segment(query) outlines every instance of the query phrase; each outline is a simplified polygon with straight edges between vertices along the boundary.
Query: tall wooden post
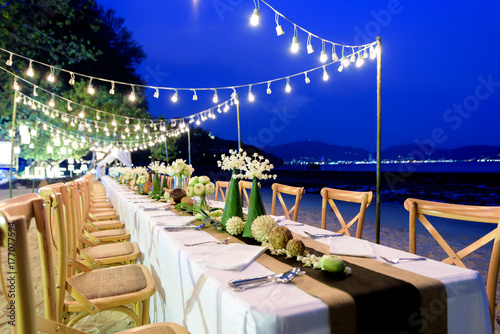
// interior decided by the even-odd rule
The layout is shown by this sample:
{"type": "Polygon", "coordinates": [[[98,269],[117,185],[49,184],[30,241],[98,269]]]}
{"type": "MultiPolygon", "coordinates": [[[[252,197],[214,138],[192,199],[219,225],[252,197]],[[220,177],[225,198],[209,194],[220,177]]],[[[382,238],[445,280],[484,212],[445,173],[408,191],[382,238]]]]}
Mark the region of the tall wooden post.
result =
{"type": "Polygon", "coordinates": [[[380,199],[381,193],[380,189],[381,183],[381,38],[380,35],[377,39],[377,47],[378,51],[377,58],[377,160],[376,183],[376,243],[379,244],[380,242],[380,199]]]}
{"type": "Polygon", "coordinates": [[[188,131],[188,164],[192,165],[191,164],[191,145],[190,136],[190,132],[189,125],[187,129],[188,131]]]}
{"type": "MultiPolygon", "coordinates": [[[[38,120],[35,124],[35,129],[36,135],[35,134],[34,152],[34,167],[36,167],[37,149],[38,130],[38,120]]],[[[32,190],[32,193],[34,193],[35,185],[35,177],[33,172],[32,190]]]]}
{"type": "Polygon", "coordinates": [[[14,140],[16,131],[15,128],[16,115],[17,107],[17,90],[15,90],[13,109],[12,121],[11,136],[11,156],[10,167],[9,188],[9,198],[12,198],[12,185],[13,169],[14,149],[14,140]]]}
{"type": "Polygon", "coordinates": [[[239,93],[236,93],[236,98],[237,114],[237,118],[238,136],[238,151],[242,150],[241,149],[241,137],[240,118],[240,108],[239,93]]]}

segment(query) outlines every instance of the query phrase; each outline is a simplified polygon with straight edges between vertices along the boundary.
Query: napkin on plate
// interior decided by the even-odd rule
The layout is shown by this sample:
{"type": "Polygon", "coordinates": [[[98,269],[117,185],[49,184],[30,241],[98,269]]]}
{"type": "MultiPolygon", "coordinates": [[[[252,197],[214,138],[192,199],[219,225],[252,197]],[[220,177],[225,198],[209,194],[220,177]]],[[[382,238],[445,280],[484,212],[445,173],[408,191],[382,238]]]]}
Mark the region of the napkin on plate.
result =
{"type": "Polygon", "coordinates": [[[354,238],[346,237],[342,237],[338,238],[330,238],[330,254],[341,255],[353,256],[366,257],[374,257],[376,256],[371,245],[368,241],[354,238]]]}
{"type": "Polygon", "coordinates": [[[235,243],[222,246],[217,250],[209,254],[204,258],[197,261],[202,266],[215,269],[240,271],[247,267],[250,264],[265,251],[265,247],[240,244],[235,243]]]}
{"type": "Polygon", "coordinates": [[[161,222],[157,222],[156,225],[167,226],[184,226],[188,225],[196,220],[196,217],[190,216],[170,216],[166,215],[165,217],[157,218],[154,219],[157,220],[161,220],[161,222]]]}

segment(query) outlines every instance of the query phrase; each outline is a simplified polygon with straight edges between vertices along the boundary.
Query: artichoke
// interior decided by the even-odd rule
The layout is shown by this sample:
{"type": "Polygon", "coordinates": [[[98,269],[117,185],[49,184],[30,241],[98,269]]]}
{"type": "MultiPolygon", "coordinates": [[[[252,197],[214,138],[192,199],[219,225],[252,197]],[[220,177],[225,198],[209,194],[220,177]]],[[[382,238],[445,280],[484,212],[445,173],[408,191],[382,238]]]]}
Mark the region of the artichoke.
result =
{"type": "Polygon", "coordinates": [[[305,250],[305,246],[304,243],[300,240],[296,239],[292,239],[288,241],[286,245],[286,249],[287,253],[291,256],[302,256],[305,250]]]}
{"type": "Polygon", "coordinates": [[[175,204],[177,204],[181,202],[182,198],[186,196],[186,192],[182,189],[178,188],[174,189],[173,189],[170,194],[170,198],[174,201],[175,204]]]}
{"type": "Polygon", "coordinates": [[[269,244],[275,249],[282,249],[286,248],[287,243],[290,239],[294,239],[293,238],[291,231],[286,227],[282,226],[275,226],[277,227],[273,228],[269,234],[269,244]]]}
{"type": "Polygon", "coordinates": [[[261,215],[256,218],[252,223],[251,228],[252,236],[258,241],[262,243],[269,241],[269,234],[273,228],[274,228],[278,225],[273,218],[269,216],[265,215],[261,215]]]}
{"type": "Polygon", "coordinates": [[[226,222],[226,229],[229,234],[234,235],[238,235],[242,233],[244,229],[245,225],[245,223],[240,217],[236,216],[235,216],[231,218],[226,222]]]}

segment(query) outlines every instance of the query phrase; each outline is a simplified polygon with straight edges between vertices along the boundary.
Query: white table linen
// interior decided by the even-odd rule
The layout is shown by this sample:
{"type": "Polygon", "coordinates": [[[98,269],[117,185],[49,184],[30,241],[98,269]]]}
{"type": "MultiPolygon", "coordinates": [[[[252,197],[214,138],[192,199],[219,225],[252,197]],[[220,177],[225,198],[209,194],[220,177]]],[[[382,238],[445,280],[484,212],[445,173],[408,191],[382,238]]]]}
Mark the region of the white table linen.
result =
{"type": "MultiPolygon", "coordinates": [[[[143,211],[137,203],[131,203],[131,194],[109,176],[102,179],[108,193],[108,197],[131,233],[132,240],[138,242],[141,252],[139,260],[151,270],[156,286],[156,293],[152,296],[150,312],[151,322],[170,321],[183,325],[192,333],[330,333],[327,305],[323,301],[308,294],[291,284],[272,284],[242,292],[235,292],[226,284],[230,279],[272,274],[270,270],[257,262],[253,262],[241,271],[220,270],[205,267],[196,262],[205,258],[207,247],[187,247],[183,244],[215,239],[206,232],[190,230],[175,232],[165,232],[158,219],[150,217],[157,215],[158,211],[143,211]]],[[[487,298],[483,281],[478,272],[445,264],[429,259],[425,261],[402,262],[394,266],[425,276],[437,279],[445,285],[447,293],[448,333],[491,333],[487,298]]],[[[407,252],[371,243],[378,260],[382,261],[379,256],[390,258],[410,256],[407,252]]],[[[304,235],[304,231],[312,233],[325,233],[320,229],[309,225],[297,226],[288,225],[291,231],[304,235]]],[[[432,320],[433,314],[440,311],[444,301],[436,300],[432,309],[423,311],[423,322],[432,320]]],[[[328,244],[330,240],[326,238],[316,240],[328,244]]]]}

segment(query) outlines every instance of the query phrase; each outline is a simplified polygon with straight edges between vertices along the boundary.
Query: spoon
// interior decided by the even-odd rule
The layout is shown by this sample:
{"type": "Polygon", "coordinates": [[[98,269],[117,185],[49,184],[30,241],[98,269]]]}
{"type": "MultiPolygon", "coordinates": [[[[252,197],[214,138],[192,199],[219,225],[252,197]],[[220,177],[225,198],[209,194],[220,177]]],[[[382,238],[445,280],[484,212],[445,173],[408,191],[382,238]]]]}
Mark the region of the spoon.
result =
{"type": "Polygon", "coordinates": [[[301,271],[297,266],[278,277],[272,278],[268,280],[261,282],[246,285],[242,286],[234,287],[233,290],[239,292],[256,287],[269,283],[277,282],[280,283],[287,283],[289,282],[299,274],[305,273],[305,271],[301,271]]]}
{"type": "Polygon", "coordinates": [[[251,278],[233,279],[229,281],[228,280],[228,285],[232,287],[254,283],[264,281],[268,281],[272,279],[278,278],[289,274],[289,272],[295,271],[299,271],[299,268],[295,267],[286,272],[282,273],[273,274],[269,275],[265,275],[251,278]]]}
{"type": "Polygon", "coordinates": [[[184,246],[192,246],[204,244],[210,244],[208,243],[215,244],[221,244],[225,245],[233,237],[229,237],[223,241],[216,241],[214,240],[201,242],[193,243],[184,244],[184,246]]]}

